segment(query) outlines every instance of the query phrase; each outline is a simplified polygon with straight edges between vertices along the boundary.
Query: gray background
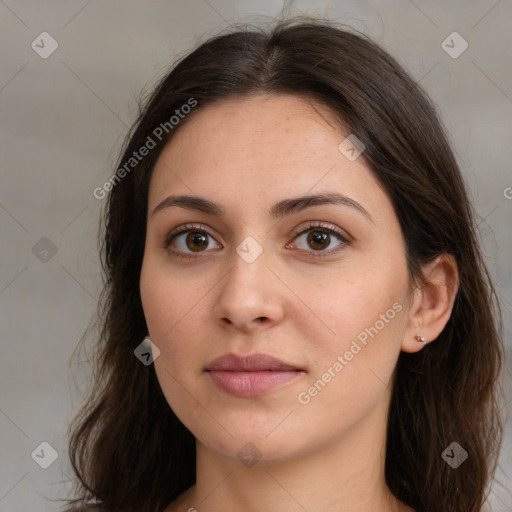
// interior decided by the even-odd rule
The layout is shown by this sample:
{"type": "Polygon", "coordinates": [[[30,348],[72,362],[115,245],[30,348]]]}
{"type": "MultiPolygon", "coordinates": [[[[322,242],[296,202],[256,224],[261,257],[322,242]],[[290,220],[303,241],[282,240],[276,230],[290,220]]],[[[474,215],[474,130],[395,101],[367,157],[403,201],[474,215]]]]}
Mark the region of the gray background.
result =
{"type": "MultiPolygon", "coordinates": [[[[60,510],[60,505],[45,498],[65,497],[69,490],[70,465],[67,459],[67,426],[81,403],[81,393],[87,389],[87,365],[70,365],[70,359],[95,310],[101,282],[96,236],[101,203],[91,193],[113,173],[117,154],[128,127],[135,119],[140,91],[149,89],[178,55],[235,21],[258,23],[280,15],[315,14],[342,22],[370,35],[396,57],[423,86],[440,109],[481,219],[480,229],[488,263],[502,300],[508,353],[511,349],[512,287],[509,262],[511,258],[512,175],[510,165],[512,130],[512,69],[510,53],[512,46],[512,0],[450,1],[395,0],[282,2],[277,0],[253,1],[222,0],[130,1],[0,1],[0,136],[2,181],[0,204],[2,256],[0,291],[2,355],[0,363],[0,512],[60,510]],[[35,463],[30,454],[45,440],[60,454],[57,460],[46,470],[35,463]],[[454,31],[458,31],[470,46],[458,59],[447,54],[440,44],[454,31]],[[45,30],[58,42],[58,49],[44,60],[30,45],[45,30]]],[[[510,421],[506,429],[499,471],[489,502],[492,512],[512,511],[512,498],[504,488],[512,488],[512,438],[510,421]]],[[[501,413],[512,410],[509,358],[503,382],[507,392],[501,413]]]]}

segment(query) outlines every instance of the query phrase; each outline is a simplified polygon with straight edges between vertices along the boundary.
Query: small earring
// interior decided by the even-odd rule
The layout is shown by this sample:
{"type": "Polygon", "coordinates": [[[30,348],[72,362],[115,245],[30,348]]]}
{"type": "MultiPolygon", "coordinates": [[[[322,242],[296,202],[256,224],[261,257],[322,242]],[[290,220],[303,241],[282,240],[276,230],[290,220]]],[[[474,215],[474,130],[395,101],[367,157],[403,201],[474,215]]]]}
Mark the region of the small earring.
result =
{"type": "Polygon", "coordinates": [[[426,341],[424,337],[418,335],[417,334],[416,339],[418,342],[422,342],[424,345],[425,347],[426,345],[426,341]]]}

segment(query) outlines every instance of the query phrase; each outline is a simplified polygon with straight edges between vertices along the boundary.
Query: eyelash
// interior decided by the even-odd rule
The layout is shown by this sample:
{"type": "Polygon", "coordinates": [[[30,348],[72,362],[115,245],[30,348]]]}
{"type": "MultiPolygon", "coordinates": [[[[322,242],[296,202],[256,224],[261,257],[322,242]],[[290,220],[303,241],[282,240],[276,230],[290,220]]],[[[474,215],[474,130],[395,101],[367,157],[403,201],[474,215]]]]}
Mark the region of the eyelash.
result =
{"type": "MultiPolygon", "coordinates": [[[[316,228],[323,228],[315,230],[333,235],[343,244],[335,249],[328,251],[304,251],[312,253],[313,257],[326,257],[338,252],[344,246],[350,245],[351,241],[340,231],[330,225],[320,222],[311,221],[307,224],[306,228],[294,233],[294,240],[300,236],[316,228]]],[[[194,232],[208,236],[213,236],[208,233],[206,226],[199,224],[185,224],[168,234],[164,241],[163,248],[167,250],[174,239],[181,234],[185,233],[194,232]]],[[[201,252],[194,254],[178,252],[173,252],[173,254],[178,257],[188,259],[196,259],[201,256],[201,252]]]]}

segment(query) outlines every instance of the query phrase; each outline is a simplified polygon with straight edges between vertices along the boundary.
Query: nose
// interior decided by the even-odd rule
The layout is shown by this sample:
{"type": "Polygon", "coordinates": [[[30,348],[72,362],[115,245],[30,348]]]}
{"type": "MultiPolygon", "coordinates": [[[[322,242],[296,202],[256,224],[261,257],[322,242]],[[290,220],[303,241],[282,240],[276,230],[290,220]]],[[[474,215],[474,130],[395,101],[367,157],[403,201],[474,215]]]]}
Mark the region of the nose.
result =
{"type": "Polygon", "coordinates": [[[230,326],[246,333],[259,329],[265,329],[277,324],[281,321],[284,315],[284,304],[285,296],[283,283],[277,278],[267,265],[267,259],[264,252],[252,263],[247,262],[235,252],[233,256],[233,265],[219,285],[214,309],[215,318],[225,327],[230,326]]]}

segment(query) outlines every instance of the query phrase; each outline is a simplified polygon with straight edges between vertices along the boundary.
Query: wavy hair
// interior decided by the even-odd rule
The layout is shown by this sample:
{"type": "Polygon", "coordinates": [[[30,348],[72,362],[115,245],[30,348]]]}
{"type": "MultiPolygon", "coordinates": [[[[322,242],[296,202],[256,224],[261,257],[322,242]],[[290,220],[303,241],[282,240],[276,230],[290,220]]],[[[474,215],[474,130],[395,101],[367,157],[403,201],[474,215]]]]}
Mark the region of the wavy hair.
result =
{"type": "Polygon", "coordinates": [[[502,431],[498,403],[500,387],[498,379],[503,357],[501,311],[478,241],[476,219],[463,179],[440,117],[424,89],[385,51],[364,35],[331,21],[308,18],[295,18],[265,29],[245,26],[214,36],[180,59],[147,97],[121,153],[117,168],[124,166],[151,136],[156,146],[112,184],[103,214],[100,235],[104,286],[98,311],[99,338],[95,346],[94,381],[85,404],[70,426],[69,452],[79,498],[68,503],[97,498],[99,511],[160,511],[195,482],[195,439],[170,408],[162,392],[153,367],[140,364],[133,352],[148,332],[141,303],[139,281],[145,243],[148,189],[153,167],[164,145],[200,108],[217,101],[257,94],[291,94],[317,102],[329,108],[342,128],[356,135],[365,145],[364,159],[392,202],[405,240],[408,270],[413,283],[425,282],[421,267],[443,253],[453,255],[458,266],[459,287],[451,317],[438,339],[416,354],[400,353],[396,367],[388,422],[385,470],[386,481],[394,496],[419,512],[478,512],[486,498],[487,487],[496,469],[502,431]],[[198,105],[159,141],[153,134],[193,97],[198,105]],[[440,455],[455,440],[470,454],[455,471],[440,455]]]}

